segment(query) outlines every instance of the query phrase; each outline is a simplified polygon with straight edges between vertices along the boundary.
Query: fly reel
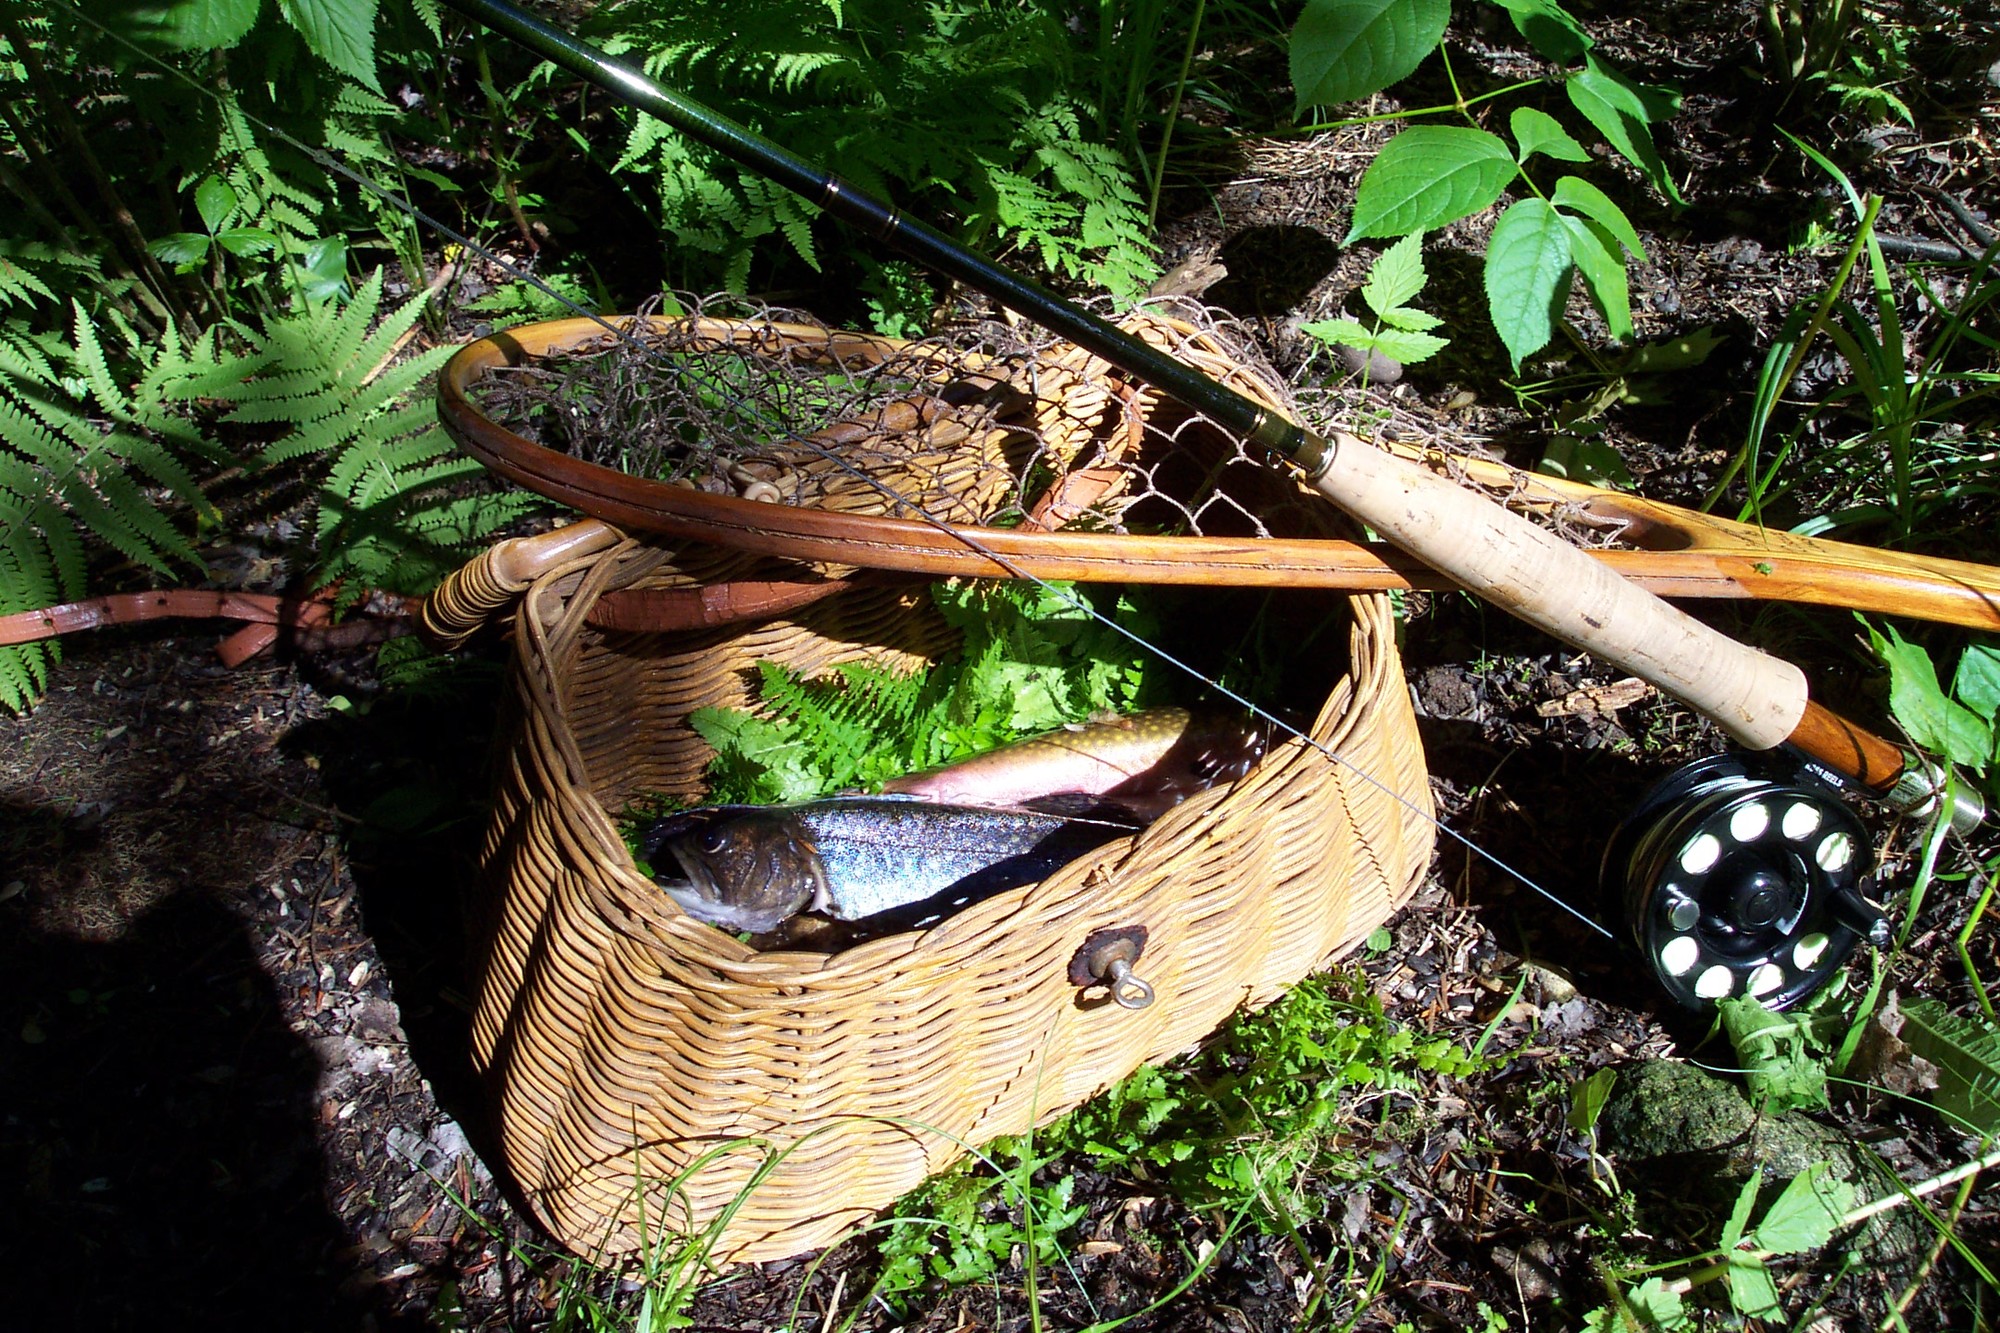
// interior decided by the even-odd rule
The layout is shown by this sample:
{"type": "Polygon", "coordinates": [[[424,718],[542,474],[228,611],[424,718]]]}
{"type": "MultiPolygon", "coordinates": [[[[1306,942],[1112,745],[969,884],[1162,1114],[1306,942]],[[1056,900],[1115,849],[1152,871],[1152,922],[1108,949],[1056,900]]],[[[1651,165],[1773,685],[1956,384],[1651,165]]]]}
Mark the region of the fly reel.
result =
{"type": "Polygon", "coordinates": [[[1601,875],[1607,902],[1621,907],[1630,937],[1663,987],[1683,1006],[1698,1010],[1725,998],[1754,997],[1771,1009],[1786,1009],[1830,981],[1860,937],[1885,944],[1890,923],[1864,895],[1874,870],[1870,838],[1850,807],[1832,790],[1798,772],[1763,775],[1732,754],[1695,761],[1653,788],[1620,827],[1606,852],[1601,875]]]}

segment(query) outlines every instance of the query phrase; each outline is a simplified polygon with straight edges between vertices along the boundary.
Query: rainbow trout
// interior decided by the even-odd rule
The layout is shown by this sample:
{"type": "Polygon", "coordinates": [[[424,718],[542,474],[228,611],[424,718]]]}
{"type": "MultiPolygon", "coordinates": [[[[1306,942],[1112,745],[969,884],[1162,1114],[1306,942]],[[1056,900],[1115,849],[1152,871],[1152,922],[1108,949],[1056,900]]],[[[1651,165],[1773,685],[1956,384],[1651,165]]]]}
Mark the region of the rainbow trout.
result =
{"type": "Polygon", "coordinates": [[[904,912],[911,927],[925,925],[976,899],[1039,880],[1093,847],[1137,831],[1138,824],[1113,818],[1083,818],[1024,809],[946,804],[907,795],[834,797],[786,806],[716,806],[669,816],[655,823],[643,843],[647,857],[657,868],[669,856],[683,875],[655,874],[663,890],[693,916],[731,930],[766,932],[807,909],[847,922],[904,912]]]}
{"type": "Polygon", "coordinates": [[[1063,793],[1098,798],[1099,803],[1147,822],[1193,793],[1243,777],[1265,753],[1265,733],[1244,719],[1166,706],[1051,732],[927,771],[889,781],[882,791],[969,805],[1014,806],[1063,793]]]}

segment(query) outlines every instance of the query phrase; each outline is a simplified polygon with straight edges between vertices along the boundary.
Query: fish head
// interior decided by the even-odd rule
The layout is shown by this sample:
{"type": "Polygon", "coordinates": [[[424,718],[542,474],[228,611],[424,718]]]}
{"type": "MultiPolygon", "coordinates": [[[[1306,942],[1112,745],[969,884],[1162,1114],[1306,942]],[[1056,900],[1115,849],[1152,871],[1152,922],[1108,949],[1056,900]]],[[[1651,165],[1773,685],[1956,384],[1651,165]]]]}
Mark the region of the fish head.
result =
{"type": "Polygon", "coordinates": [[[1220,713],[1181,714],[1179,736],[1149,769],[1106,791],[1105,800],[1128,809],[1143,820],[1151,820],[1193,794],[1242,779],[1262,760],[1268,747],[1268,730],[1239,715],[1220,713]]]}
{"type": "Polygon", "coordinates": [[[1220,713],[1194,715],[1168,758],[1167,768],[1182,767],[1191,791],[1236,781],[1245,776],[1264,757],[1268,744],[1268,730],[1251,720],[1220,713]]]}
{"type": "Polygon", "coordinates": [[[807,907],[825,901],[825,874],[816,845],[801,823],[782,809],[693,812],[662,840],[685,875],[686,882],[659,880],[665,893],[693,916],[731,930],[767,932],[807,907]]]}

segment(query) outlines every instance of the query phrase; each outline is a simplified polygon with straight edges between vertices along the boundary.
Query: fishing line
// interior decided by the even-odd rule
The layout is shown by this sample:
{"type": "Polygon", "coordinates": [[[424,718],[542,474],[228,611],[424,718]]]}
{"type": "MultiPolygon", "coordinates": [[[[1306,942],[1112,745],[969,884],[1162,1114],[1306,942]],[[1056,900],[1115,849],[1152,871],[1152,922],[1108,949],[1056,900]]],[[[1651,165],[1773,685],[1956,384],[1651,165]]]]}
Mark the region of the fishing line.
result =
{"type": "MultiPolygon", "coordinates": [[[[1033,584],[1157,659],[1241,707],[1281,733],[1301,741],[1470,851],[1606,939],[1616,938],[1608,928],[1468,836],[1457,831],[1394,787],[1327,745],[1103,613],[1071,589],[1059,587],[1023,569],[964,530],[937,519],[855,464],[781,422],[771,422],[748,397],[731,398],[728,387],[705,383],[705,390],[751,418],[768,421],[773,435],[814,454],[871,487],[892,504],[1010,573],[1010,577],[1033,584]]],[[[250,123],[303,154],[308,160],[342,177],[583,318],[591,320],[647,362],[662,367],[670,377],[685,381],[692,373],[630,332],[630,319],[621,324],[579,304],[536,275],[372,181],[323,150],[305,143],[239,105],[232,109],[250,123]]],[[[62,7],[129,51],[229,111],[221,95],[76,7],[70,0],[58,0],[62,7]]],[[[1206,413],[1197,413],[1204,420],[1222,430],[1206,413]]]]}

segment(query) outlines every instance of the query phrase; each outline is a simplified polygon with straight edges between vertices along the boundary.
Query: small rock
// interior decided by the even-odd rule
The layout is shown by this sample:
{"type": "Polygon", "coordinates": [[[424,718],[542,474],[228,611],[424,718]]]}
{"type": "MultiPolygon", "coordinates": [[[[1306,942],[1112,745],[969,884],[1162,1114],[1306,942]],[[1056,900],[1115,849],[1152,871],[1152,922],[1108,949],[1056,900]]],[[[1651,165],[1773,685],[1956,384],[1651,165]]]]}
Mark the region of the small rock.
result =
{"type": "Polygon", "coordinates": [[[1578,994],[1577,988],[1567,977],[1552,969],[1539,964],[1529,963],[1524,967],[1531,981],[1538,987],[1540,1000],[1545,1004],[1563,1004],[1575,999],[1578,994]]]}
{"type": "Polygon", "coordinates": [[[1364,376],[1367,382],[1374,385],[1392,385],[1401,380],[1404,366],[1378,351],[1363,352],[1343,344],[1336,344],[1333,348],[1334,359],[1347,373],[1364,376]]]}

